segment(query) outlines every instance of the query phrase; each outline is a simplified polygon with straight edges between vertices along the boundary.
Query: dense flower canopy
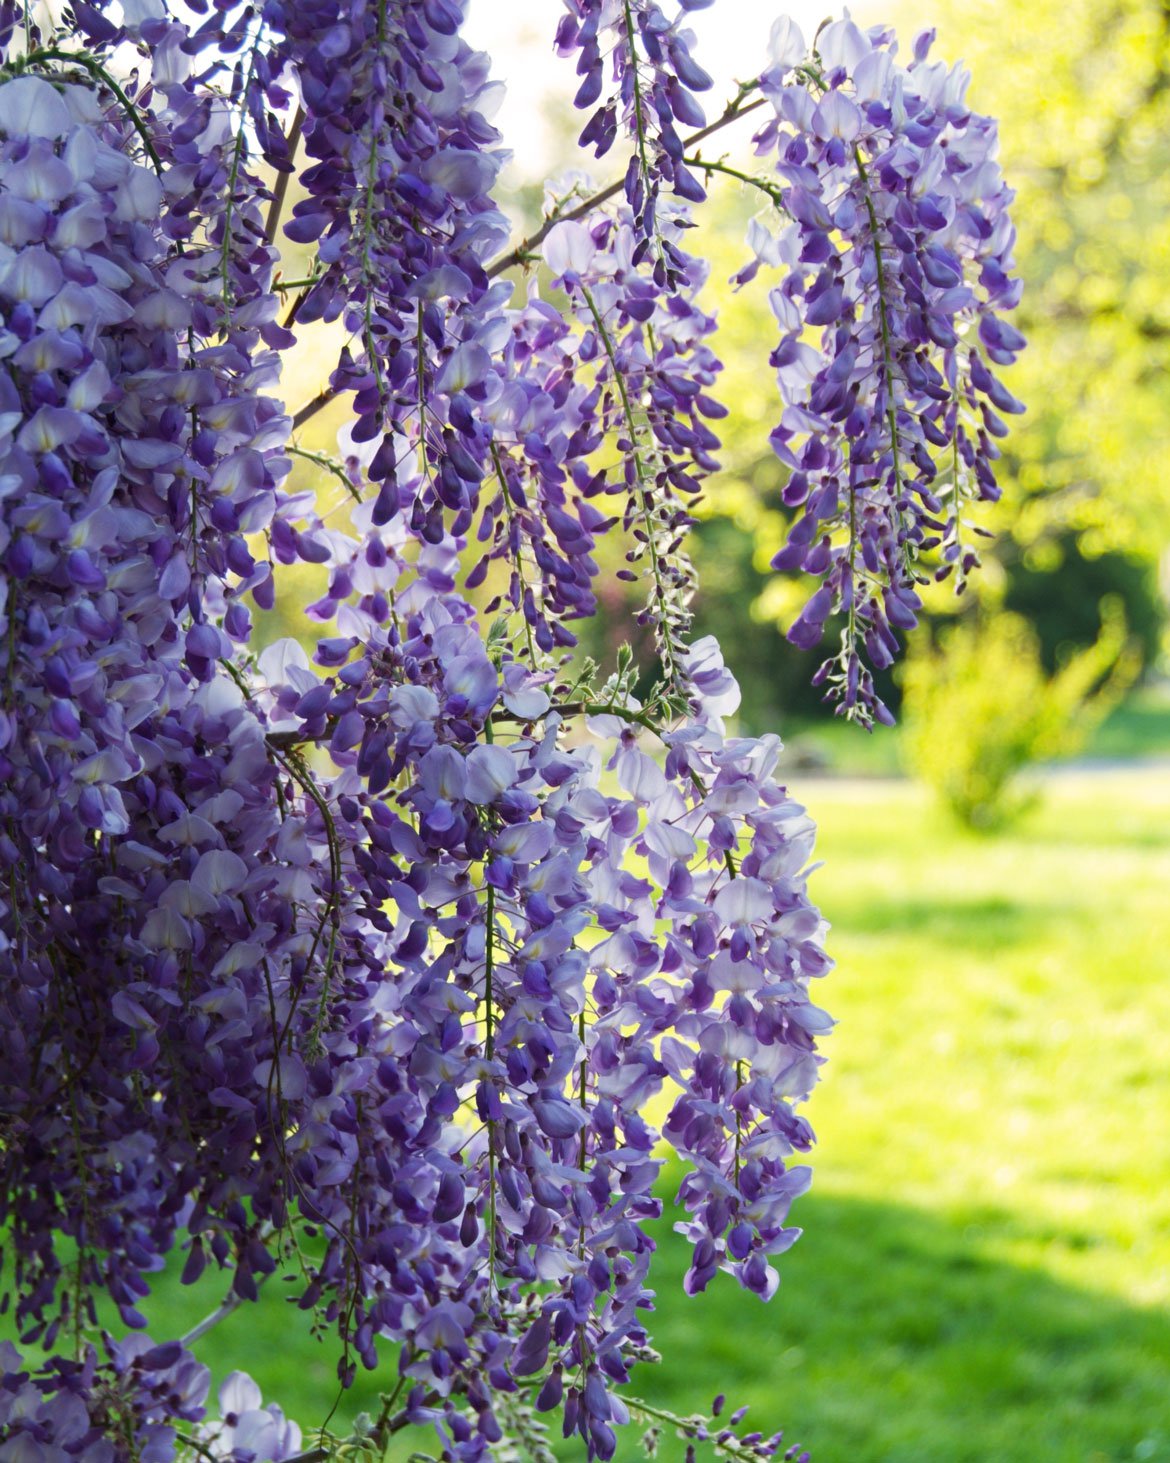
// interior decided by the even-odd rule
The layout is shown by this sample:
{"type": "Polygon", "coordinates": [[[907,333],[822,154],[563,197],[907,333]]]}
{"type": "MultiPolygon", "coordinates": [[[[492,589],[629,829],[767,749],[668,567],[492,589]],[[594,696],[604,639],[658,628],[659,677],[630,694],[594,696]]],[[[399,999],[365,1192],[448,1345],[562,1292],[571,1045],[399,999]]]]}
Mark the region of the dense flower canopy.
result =
{"type": "MultiPolygon", "coordinates": [[[[678,1224],[693,1246],[688,1292],[726,1271],[763,1299],[774,1293],[813,1134],[800,1108],[818,1078],[824,925],[806,890],[815,829],[777,776],[778,738],[729,734],[739,692],[713,640],[691,638],[686,534],[702,479],[717,467],[718,374],[703,263],[685,247],[702,177],[733,170],[767,199],[740,282],[771,269],[786,502],[801,510],[777,562],[821,580],[791,637],[807,646],[836,611],[845,634],[821,675],[850,715],[885,717],[865,664],[888,665],[924,574],[969,570],[965,502],[994,495],[995,440],[1016,403],[994,374],[1023,344],[1001,315],[1018,297],[993,124],[965,107],[965,76],[844,19],[806,40],[779,21],[768,70],[709,122],[689,32],[649,0],[569,0],[554,45],[578,70],[584,147],[629,157],[617,186],[553,193],[538,236],[515,248],[494,194],[502,161],[488,61],[462,40],[459,0],[273,0],[254,6],[74,1],[54,31],[41,10],[0,9],[0,973],[3,1278],[21,1344],[0,1347],[0,1457],[21,1462],[294,1457],[301,1432],[239,1372],[222,1379],[218,1421],[191,1338],[143,1336],[151,1275],[168,1263],[235,1306],[282,1266],[298,1276],[299,1305],[336,1334],[340,1383],[365,1366],[390,1377],[372,1437],[427,1422],[445,1459],[482,1460],[506,1439],[548,1457],[536,1414],[556,1410],[590,1457],[613,1457],[631,1365],[647,1358],[655,1181],[668,1151],[684,1162],[678,1224]],[[594,613],[599,540],[620,536],[657,645],[657,681],[640,702],[628,656],[602,681],[572,657],[574,623],[594,613]],[[316,647],[253,644],[252,610],[272,607],[285,564],[325,566],[316,647]],[[315,321],[342,321],[347,341],[319,397],[289,416],[280,397],[281,354],[315,321]],[[301,427],[335,396],[353,403],[336,460],[311,453],[342,503],[287,487],[301,427]],[[696,157],[703,136],[755,111],[758,175],[696,157]],[[307,281],[280,279],[281,237],[315,250],[307,281]]],[[[739,1458],[772,1457],[782,1443],[711,1421],[686,1434],[739,1458]]]]}

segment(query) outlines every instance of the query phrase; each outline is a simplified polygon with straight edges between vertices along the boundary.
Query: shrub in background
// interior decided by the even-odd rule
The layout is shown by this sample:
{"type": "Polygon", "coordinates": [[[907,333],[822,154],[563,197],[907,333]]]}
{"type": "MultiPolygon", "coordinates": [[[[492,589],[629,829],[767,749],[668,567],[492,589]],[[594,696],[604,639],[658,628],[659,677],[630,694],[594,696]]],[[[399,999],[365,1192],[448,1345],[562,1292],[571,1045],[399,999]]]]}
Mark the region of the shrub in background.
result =
{"type": "Polygon", "coordinates": [[[1124,611],[1116,597],[1101,601],[1101,629],[1092,646],[1075,651],[1051,674],[1044,669],[1039,636],[1027,620],[1011,611],[981,616],[943,631],[936,645],[924,637],[913,644],[902,674],[905,719],[904,750],[907,766],[937,792],[953,813],[969,828],[989,831],[1003,826],[1027,807],[1033,797],[1020,791],[1019,774],[1039,762],[1075,755],[1132,684],[1141,666],[1140,649],[1127,635],[1124,611]]]}

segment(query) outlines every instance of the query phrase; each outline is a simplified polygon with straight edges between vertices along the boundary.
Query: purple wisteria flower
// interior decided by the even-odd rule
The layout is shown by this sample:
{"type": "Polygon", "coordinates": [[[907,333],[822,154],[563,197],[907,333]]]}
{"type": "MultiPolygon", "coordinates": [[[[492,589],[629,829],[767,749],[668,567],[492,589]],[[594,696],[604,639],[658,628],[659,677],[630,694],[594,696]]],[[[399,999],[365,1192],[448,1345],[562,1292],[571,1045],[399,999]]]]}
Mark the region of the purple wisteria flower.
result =
{"type": "Polygon", "coordinates": [[[277,1404],[263,1405],[259,1387],[244,1373],[236,1371],[229,1374],[219,1386],[217,1396],[220,1419],[201,1428],[200,1440],[211,1456],[229,1463],[281,1463],[301,1450],[301,1429],[286,1418],[277,1404]]]}

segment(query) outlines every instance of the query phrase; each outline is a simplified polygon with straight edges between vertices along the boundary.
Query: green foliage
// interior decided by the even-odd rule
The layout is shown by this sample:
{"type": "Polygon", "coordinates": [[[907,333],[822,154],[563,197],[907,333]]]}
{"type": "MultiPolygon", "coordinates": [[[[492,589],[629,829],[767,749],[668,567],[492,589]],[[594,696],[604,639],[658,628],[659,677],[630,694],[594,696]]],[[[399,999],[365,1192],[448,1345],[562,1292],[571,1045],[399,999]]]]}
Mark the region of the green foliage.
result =
{"type": "Polygon", "coordinates": [[[1053,674],[1044,670],[1039,637],[1024,617],[1007,612],[971,619],[942,632],[939,646],[919,638],[904,668],[905,753],[909,767],[941,796],[953,813],[968,827],[988,831],[1006,824],[1028,804],[1015,785],[1019,774],[1034,763],[1076,754],[1131,684],[1140,666],[1140,653],[1126,638],[1125,615],[1119,600],[1107,599],[1101,602],[1102,629],[1092,646],[1073,652],[1053,674]]]}
{"type": "Polygon", "coordinates": [[[1118,552],[1087,554],[1074,534],[1055,535],[1006,562],[1003,607],[1027,618],[1039,636],[1043,665],[1053,671],[1070,649],[1091,646],[1100,631],[1098,606],[1105,596],[1116,596],[1122,603],[1130,637],[1135,641],[1145,666],[1157,661],[1166,608],[1158,584],[1156,566],[1144,557],[1118,552]]]}
{"type": "MultiPolygon", "coordinates": [[[[1019,227],[1018,264],[1026,289],[1017,321],[1030,343],[1007,382],[1030,410],[1006,445],[1002,502],[991,521],[1016,545],[1027,547],[1071,532],[1089,554],[1113,549],[1156,561],[1170,540],[1170,506],[1163,463],[1170,448],[1170,9],[1162,0],[998,0],[979,6],[964,0],[936,0],[929,21],[938,28],[940,54],[963,57],[974,71],[971,101],[999,118],[1003,166],[1019,195],[1014,215],[1019,227]]],[[[902,18],[921,22],[924,10],[916,3],[902,18]]]]}

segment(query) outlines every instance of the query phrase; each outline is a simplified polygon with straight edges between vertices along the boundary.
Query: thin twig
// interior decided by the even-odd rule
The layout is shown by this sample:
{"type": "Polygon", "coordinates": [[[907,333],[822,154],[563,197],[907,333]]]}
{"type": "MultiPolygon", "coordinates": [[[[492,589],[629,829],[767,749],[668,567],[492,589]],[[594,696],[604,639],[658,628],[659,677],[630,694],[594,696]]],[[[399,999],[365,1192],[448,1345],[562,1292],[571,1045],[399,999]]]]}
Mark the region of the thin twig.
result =
{"type": "Polygon", "coordinates": [[[208,1460],[212,1463],[221,1463],[221,1456],[214,1453],[204,1444],[192,1436],[179,1433],[175,1435],[182,1446],[191,1449],[201,1457],[208,1460]]]}
{"type": "Polygon", "coordinates": [[[180,1344],[185,1348],[191,1347],[242,1304],[242,1297],[233,1290],[217,1308],[206,1316],[180,1338],[180,1344]]]}
{"type": "Polygon", "coordinates": [[[325,388],[295,412],[292,419],[292,429],[296,431],[333,400],[337,393],[330,388],[325,388]]]}
{"type": "Polygon", "coordinates": [[[265,238],[270,245],[274,243],[276,233],[293,170],[291,165],[294,161],[305,117],[303,107],[298,106],[286,139],[288,151],[289,171],[279,173],[273,188],[273,192],[265,224],[265,238]]]}
{"type": "Polygon", "coordinates": [[[312,451],[293,444],[286,444],[284,451],[292,455],[298,456],[326,469],[341,482],[350,496],[359,504],[363,501],[361,494],[345,473],[341,465],[334,459],[325,454],[312,451]]]}
{"type": "MultiPolygon", "coordinates": [[[[558,222],[579,220],[619,193],[624,185],[624,178],[612,183],[589,197],[569,212],[546,219],[539,229],[518,244],[514,249],[499,257],[487,267],[487,275],[492,279],[506,270],[529,259],[558,222]]],[[[688,151],[709,136],[733,122],[765,105],[767,99],[762,97],[745,106],[740,104],[746,91],[742,89],[739,96],[727,106],[719,118],[686,138],[683,144],[684,150],[688,151]]]]}
{"type": "Polygon", "coordinates": [[[764,193],[778,210],[787,213],[783,203],[783,190],[781,185],[766,178],[743,171],[721,160],[708,160],[699,155],[687,155],[683,160],[686,165],[694,169],[709,174],[718,173],[755,188],[764,193]]]}

